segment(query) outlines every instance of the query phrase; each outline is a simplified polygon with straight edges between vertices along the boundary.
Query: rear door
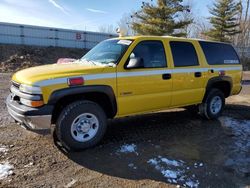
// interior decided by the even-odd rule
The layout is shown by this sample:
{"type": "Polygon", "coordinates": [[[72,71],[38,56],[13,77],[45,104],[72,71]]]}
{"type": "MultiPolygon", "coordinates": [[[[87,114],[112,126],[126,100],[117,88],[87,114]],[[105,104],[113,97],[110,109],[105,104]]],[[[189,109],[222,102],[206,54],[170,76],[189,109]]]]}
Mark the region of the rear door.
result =
{"type": "Polygon", "coordinates": [[[229,44],[212,42],[200,41],[200,45],[203,51],[209,68],[208,67],[207,77],[207,81],[212,78],[220,75],[221,76],[227,76],[231,78],[233,82],[232,84],[233,88],[232,89],[231,94],[237,94],[241,89],[242,67],[241,63],[240,65],[240,60],[234,48],[229,44]],[[223,73],[222,75],[220,74],[223,73]]]}
{"type": "Polygon", "coordinates": [[[200,49],[198,44],[196,41],[192,41],[170,40],[169,43],[171,49],[172,55],[172,61],[174,66],[173,75],[173,88],[172,101],[171,106],[180,106],[196,104],[201,102],[205,91],[204,85],[205,79],[203,71],[201,64],[201,58],[198,54],[200,49]]]}
{"type": "Polygon", "coordinates": [[[163,40],[153,40],[139,40],[134,42],[127,55],[125,62],[119,64],[117,71],[117,87],[119,116],[123,116],[127,115],[140,113],[162,109],[171,106],[171,95],[172,87],[171,70],[168,66],[168,58],[166,55],[165,45],[163,40]],[[131,58],[141,58],[143,62],[143,67],[137,68],[126,69],[126,65],[131,58]]]}

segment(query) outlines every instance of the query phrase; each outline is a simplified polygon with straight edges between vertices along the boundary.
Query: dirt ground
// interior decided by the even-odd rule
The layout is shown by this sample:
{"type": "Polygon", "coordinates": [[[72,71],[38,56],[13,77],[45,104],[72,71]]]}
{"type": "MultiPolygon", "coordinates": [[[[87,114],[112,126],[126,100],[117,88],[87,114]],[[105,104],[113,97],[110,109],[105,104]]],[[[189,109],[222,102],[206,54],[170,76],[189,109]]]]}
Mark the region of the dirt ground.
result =
{"type": "Polygon", "coordinates": [[[32,46],[12,45],[8,45],[0,44],[0,72],[4,73],[9,72],[16,72],[16,71],[30,67],[41,65],[56,63],[59,58],[73,58],[78,59],[82,57],[87,51],[88,50],[71,48],[51,47],[44,47],[32,46]]]}
{"type": "Polygon", "coordinates": [[[241,94],[228,99],[225,111],[219,120],[211,121],[206,121],[189,111],[182,109],[176,109],[170,111],[113,120],[109,122],[109,129],[102,143],[97,147],[80,152],[69,153],[65,152],[55,145],[50,135],[40,135],[27,131],[14,123],[8,115],[4,103],[8,93],[10,74],[0,74],[0,164],[8,163],[12,167],[8,177],[0,179],[0,187],[214,187],[245,187],[250,186],[250,73],[246,73],[244,77],[245,81],[241,94]]]}

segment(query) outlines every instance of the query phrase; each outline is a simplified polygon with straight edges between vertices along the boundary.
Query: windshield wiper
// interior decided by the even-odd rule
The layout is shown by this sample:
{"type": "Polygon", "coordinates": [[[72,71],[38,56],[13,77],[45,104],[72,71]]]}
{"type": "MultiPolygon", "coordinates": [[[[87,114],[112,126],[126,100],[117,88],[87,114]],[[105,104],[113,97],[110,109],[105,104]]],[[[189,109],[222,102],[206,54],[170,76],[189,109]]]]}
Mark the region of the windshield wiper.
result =
{"type": "Polygon", "coordinates": [[[90,63],[96,66],[97,66],[97,63],[95,61],[91,60],[84,59],[80,59],[81,62],[82,60],[83,64],[85,62],[90,63]]]}
{"type": "Polygon", "coordinates": [[[101,66],[106,66],[113,67],[117,65],[113,62],[106,62],[108,61],[104,62],[106,61],[100,62],[91,60],[83,59],[79,59],[83,62],[85,62],[93,64],[93,65],[98,66],[98,65],[101,66]]]}
{"type": "Polygon", "coordinates": [[[103,61],[105,62],[101,62],[90,60],[86,60],[89,62],[93,64],[94,65],[99,66],[97,65],[104,66],[114,67],[115,63],[111,62],[107,62],[103,61]]]}
{"type": "Polygon", "coordinates": [[[96,66],[97,66],[97,63],[95,61],[91,60],[86,60],[89,62],[96,66]]]}
{"type": "Polygon", "coordinates": [[[111,66],[117,65],[113,62],[111,61],[102,61],[104,62],[100,62],[100,64],[111,66]]]}

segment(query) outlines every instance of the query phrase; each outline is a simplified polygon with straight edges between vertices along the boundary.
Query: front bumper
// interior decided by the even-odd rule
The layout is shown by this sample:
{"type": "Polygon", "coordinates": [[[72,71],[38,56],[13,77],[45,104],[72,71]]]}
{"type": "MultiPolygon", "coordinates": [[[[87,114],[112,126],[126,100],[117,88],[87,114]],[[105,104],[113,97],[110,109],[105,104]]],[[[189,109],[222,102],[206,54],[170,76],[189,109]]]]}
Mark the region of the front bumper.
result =
{"type": "Polygon", "coordinates": [[[12,95],[11,93],[7,98],[6,103],[9,114],[18,122],[22,125],[31,130],[46,130],[51,128],[51,121],[53,109],[53,106],[49,105],[46,105],[40,108],[34,108],[28,107],[19,103],[18,102],[13,100],[12,95]]]}

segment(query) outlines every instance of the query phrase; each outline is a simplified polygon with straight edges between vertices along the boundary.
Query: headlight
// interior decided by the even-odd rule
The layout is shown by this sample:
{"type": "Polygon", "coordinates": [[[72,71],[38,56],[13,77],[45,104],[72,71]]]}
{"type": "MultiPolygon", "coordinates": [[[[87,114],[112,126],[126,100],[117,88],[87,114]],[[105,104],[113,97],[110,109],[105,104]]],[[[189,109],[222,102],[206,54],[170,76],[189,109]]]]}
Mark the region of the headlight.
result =
{"type": "Polygon", "coordinates": [[[42,94],[41,88],[37,86],[30,86],[22,84],[21,84],[19,88],[21,92],[31,94],[42,94]]]}

